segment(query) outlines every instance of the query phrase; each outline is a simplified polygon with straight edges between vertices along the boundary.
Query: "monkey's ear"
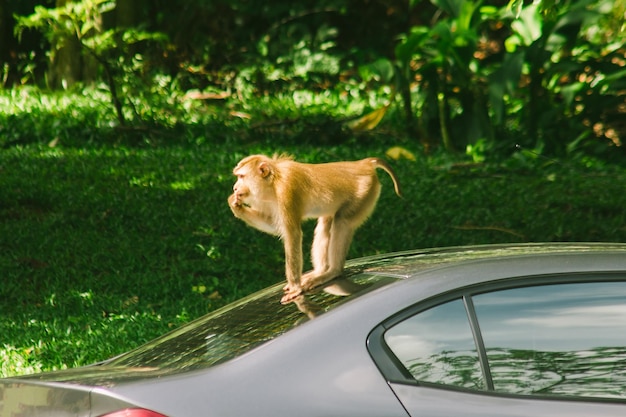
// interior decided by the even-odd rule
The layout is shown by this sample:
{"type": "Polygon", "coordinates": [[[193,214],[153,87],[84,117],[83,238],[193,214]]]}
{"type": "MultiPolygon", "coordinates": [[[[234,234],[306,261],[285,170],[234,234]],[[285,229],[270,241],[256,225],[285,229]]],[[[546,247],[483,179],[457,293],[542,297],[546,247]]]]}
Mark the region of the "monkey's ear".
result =
{"type": "Polygon", "coordinates": [[[259,175],[263,178],[265,178],[271,174],[271,166],[266,162],[261,162],[258,167],[259,175]]]}

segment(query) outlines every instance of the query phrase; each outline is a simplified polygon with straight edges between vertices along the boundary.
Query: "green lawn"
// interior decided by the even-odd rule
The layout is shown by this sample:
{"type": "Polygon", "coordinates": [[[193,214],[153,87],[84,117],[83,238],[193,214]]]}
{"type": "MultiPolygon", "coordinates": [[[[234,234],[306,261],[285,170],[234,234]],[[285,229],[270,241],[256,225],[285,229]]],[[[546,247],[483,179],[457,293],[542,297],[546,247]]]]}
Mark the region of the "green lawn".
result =
{"type": "MultiPolygon", "coordinates": [[[[626,170],[613,165],[582,163],[580,159],[552,162],[523,155],[482,164],[469,164],[465,156],[422,155],[417,144],[382,134],[346,139],[339,144],[276,140],[290,135],[289,131],[266,130],[252,139],[253,126],[237,122],[221,128],[205,121],[180,125],[163,132],[133,131],[132,140],[115,140],[115,131],[93,122],[97,116],[55,126],[53,117],[31,107],[30,118],[19,112],[4,117],[0,134],[0,266],[0,376],[71,367],[101,360],[129,349],[232,300],[283,279],[283,255],[281,241],[250,228],[233,217],[225,202],[234,181],[230,171],[238,160],[249,153],[290,152],[302,161],[315,162],[383,156],[389,147],[400,144],[416,154],[417,160],[390,161],[402,182],[405,198],[395,197],[390,179],[382,173],[383,193],[372,218],[357,232],[349,257],[415,248],[486,243],[552,241],[626,241],[626,170]],[[185,139],[169,140],[174,131],[185,139]],[[32,125],[33,137],[24,134],[32,125]],[[9,120],[18,127],[7,128],[9,120]]],[[[305,224],[305,245],[310,245],[313,223],[305,224]]]]}

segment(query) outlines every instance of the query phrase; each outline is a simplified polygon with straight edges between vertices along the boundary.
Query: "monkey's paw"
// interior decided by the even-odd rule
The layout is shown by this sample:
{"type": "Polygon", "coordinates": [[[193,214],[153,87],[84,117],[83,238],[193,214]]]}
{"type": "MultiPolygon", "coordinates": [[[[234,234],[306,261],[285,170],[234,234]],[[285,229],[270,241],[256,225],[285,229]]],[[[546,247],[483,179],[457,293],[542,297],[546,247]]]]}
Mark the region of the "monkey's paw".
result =
{"type": "Polygon", "coordinates": [[[327,273],[319,274],[314,271],[310,271],[303,275],[301,279],[301,287],[303,292],[307,292],[313,290],[322,286],[331,281],[341,274],[331,274],[327,273]]]}
{"type": "Polygon", "coordinates": [[[236,194],[232,194],[229,198],[228,200],[229,206],[233,212],[233,213],[242,212],[246,209],[251,207],[251,206],[243,202],[242,197],[236,194]]]}
{"type": "Polygon", "coordinates": [[[291,302],[301,295],[302,295],[302,289],[299,287],[297,287],[287,286],[284,294],[281,300],[281,304],[286,304],[291,302]]]}

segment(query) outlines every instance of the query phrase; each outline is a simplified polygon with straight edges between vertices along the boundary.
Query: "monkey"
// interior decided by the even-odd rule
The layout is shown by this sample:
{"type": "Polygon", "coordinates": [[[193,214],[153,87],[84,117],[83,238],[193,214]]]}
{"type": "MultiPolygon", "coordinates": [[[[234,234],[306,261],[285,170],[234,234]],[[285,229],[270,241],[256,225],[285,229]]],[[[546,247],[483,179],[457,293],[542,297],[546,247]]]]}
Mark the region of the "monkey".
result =
{"type": "Polygon", "coordinates": [[[376,172],[377,167],[383,170],[391,177],[397,196],[402,196],[399,182],[392,168],[383,159],[372,157],[357,161],[348,161],[314,164],[296,162],[290,155],[275,155],[271,158],[264,155],[252,155],[241,160],[232,171],[237,178],[233,188],[233,194],[228,197],[229,206],[235,217],[263,232],[277,236],[283,241],[285,254],[285,274],[287,283],[284,288],[283,303],[290,302],[304,292],[329,281],[341,275],[355,230],[364,223],[373,211],[381,192],[381,185],[376,172]],[[302,221],[317,218],[311,252],[312,270],[303,275],[302,232],[302,221]]]}

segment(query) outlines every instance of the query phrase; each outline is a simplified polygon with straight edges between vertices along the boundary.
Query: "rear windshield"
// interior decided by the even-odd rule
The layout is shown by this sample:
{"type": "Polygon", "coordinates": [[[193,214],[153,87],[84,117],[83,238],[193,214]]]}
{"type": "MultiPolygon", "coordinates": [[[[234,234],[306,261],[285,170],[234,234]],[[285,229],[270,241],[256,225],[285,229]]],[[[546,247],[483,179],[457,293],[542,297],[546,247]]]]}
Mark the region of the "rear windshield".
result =
{"type": "Polygon", "coordinates": [[[349,277],[332,281],[323,290],[300,297],[295,301],[284,305],[279,302],[282,295],[282,284],[274,286],[238,301],[186,325],[135,350],[106,362],[107,366],[154,368],[176,372],[180,371],[213,366],[243,354],[301,324],[314,318],[347,301],[372,290],[397,280],[393,277],[363,273],[358,273],[349,277]]]}

